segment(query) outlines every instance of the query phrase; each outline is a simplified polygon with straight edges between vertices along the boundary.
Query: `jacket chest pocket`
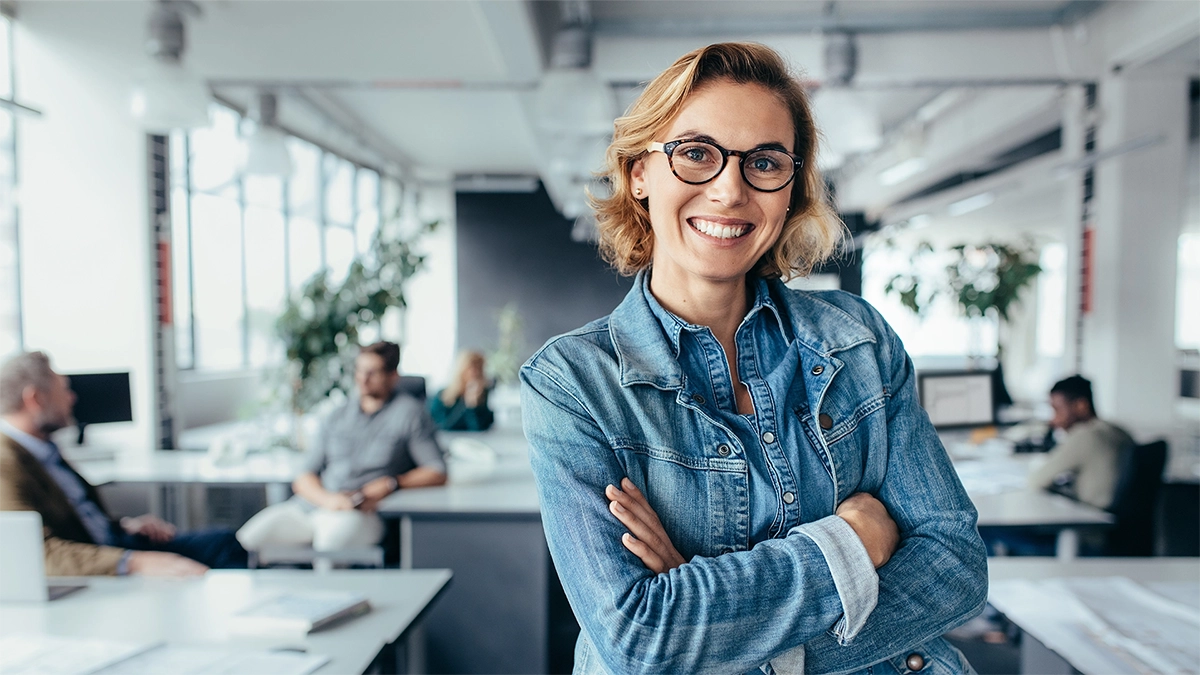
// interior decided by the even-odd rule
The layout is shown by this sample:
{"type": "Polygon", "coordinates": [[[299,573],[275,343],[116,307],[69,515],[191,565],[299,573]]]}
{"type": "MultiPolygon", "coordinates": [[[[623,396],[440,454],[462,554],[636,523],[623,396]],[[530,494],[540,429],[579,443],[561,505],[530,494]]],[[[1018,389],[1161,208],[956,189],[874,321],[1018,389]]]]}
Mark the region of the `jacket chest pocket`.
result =
{"type": "Polygon", "coordinates": [[[748,542],[749,508],[746,461],[733,454],[708,457],[640,443],[625,442],[613,444],[613,450],[628,476],[643,493],[655,511],[676,548],[686,560],[697,555],[712,556],[745,548],[748,542]]]}
{"type": "Polygon", "coordinates": [[[866,469],[872,465],[871,449],[886,453],[886,434],[884,416],[886,397],[881,393],[850,406],[834,401],[826,403],[825,410],[814,417],[808,405],[802,405],[794,410],[808,439],[835,483],[837,504],[858,491],[876,492],[880,486],[876,484],[883,476],[876,477],[866,469]],[[869,479],[864,483],[865,473],[869,479]]]}

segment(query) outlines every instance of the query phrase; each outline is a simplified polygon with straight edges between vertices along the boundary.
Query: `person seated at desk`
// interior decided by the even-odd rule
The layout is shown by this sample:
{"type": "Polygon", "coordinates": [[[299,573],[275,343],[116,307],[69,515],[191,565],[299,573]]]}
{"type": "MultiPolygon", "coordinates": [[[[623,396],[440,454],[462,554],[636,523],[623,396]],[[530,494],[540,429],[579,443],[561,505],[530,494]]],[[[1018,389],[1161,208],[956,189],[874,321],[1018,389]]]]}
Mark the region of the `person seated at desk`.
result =
{"type": "Polygon", "coordinates": [[[237,533],[238,540],[250,551],[270,546],[312,546],[315,550],[326,551],[373,546],[383,538],[383,523],[375,512],[379,501],[398,489],[440,485],[446,482],[445,456],[434,435],[435,427],[423,404],[408,395],[397,391],[400,350],[394,342],[379,342],[362,348],[355,362],[355,382],[359,395],[330,415],[308,457],[306,469],[291,485],[296,496],[286,502],[271,506],[251,518],[237,533]]]}
{"type": "Polygon", "coordinates": [[[1073,474],[1073,497],[1104,510],[1111,507],[1120,471],[1120,460],[1124,453],[1134,445],[1132,438],[1124,430],[1097,417],[1094,408],[1091,382],[1083,377],[1076,375],[1057,382],[1051,389],[1050,402],[1055,414],[1050,425],[1065,432],[1065,437],[1047,454],[1044,464],[1032,472],[1028,479],[1031,487],[1045,489],[1055,484],[1056,478],[1065,473],[1073,474]]]}
{"type": "Polygon", "coordinates": [[[465,350],[459,356],[450,385],[439,392],[430,402],[430,412],[436,424],[442,429],[450,431],[482,431],[490,428],[493,422],[493,412],[488,408],[487,395],[491,385],[485,376],[485,357],[479,351],[465,350]]]}
{"type": "Polygon", "coordinates": [[[72,411],[76,399],[67,378],[53,371],[49,358],[42,352],[26,352],[9,359],[0,370],[0,511],[37,511],[41,514],[45,535],[45,570],[49,576],[73,576],[131,574],[170,576],[201,575],[210,568],[245,568],[248,554],[237,542],[232,531],[217,529],[192,533],[177,533],[174,526],[152,515],[114,520],[104,507],[97,490],[67,463],[50,437],[53,432],[73,424],[72,411]]]}

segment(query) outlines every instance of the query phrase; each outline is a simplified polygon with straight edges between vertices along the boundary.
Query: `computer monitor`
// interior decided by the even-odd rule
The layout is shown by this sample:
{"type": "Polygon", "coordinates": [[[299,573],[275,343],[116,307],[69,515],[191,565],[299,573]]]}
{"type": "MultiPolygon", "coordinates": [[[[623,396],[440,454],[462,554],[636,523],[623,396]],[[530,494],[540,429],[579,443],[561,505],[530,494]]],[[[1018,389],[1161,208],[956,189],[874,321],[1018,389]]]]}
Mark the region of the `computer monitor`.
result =
{"type": "Polygon", "coordinates": [[[989,371],[943,371],[918,373],[918,391],[921,404],[935,427],[939,429],[957,428],[990,425],[995,423],[995,404],[993,396],[993,373],[989,371]]]}
{"type": "Polygon", "coordinates": [[[78,443],[83,446],[85,429],[89,424],[133,421],[130,386],[130,374],[126,372],[111,373],[68,374],[70,385],[77,398],[74,408],[74,415],[78,429],[78,443]]]}

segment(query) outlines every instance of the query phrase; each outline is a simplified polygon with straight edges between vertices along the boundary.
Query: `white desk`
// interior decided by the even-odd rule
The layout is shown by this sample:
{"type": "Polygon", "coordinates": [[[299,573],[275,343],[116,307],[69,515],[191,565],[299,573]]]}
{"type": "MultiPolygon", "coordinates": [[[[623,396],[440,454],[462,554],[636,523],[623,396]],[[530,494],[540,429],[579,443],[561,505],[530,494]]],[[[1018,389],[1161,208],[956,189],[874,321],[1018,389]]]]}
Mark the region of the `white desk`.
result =
{"type": "Polygon", "coordinates": [[[252,571],[213,571],[198,579],[161,579],[141,577],[88,577],[89,588],[48,603],[0,603],[0,635],[31,632],[57,636],[139,641],[161,641],[186,645],[214,645],[260,649],[295,647],[332,659],[318,670],[319,674],[363,673],[386,645],[398,644],[452,577],[450,570],[350,570],[319,574],[298,570],[260,570],[252,571]],[[231,636],[224,626],[228,616],[257,599],[282,590],[340,590],[366,594],[373,607],[368,614],[314,632],[300,639],[231,636]]]}
{"type": "Polygon", "coordinates": [[[1112,514],[1087,504],[1041,490],[1031,489],[1026,486],[1026,477],[1037,457],[1031,455],[985,454],[967,459],[956,459],[953,464],[979,514],[979,527],[1035,527],[1057,531],[1056,554],[1064,560],[1074,559],[1078,552],[1079,528],[1106,527],[1114,521],[1112,514]]]}
{"type": "MultiPolygon", "coordinates": [[[[1143,585],[1153,592],[1158,584],[1170,584],[1163,593],[1182,605],[1195,608],[1200,606],[1200,558],[1093,558],[1064,562],[1049,558],[989,558],[990,602],[1023,630],[1021,661],[1021,672],[1042,674],[1083,672],[1089,675],[1107,675],[1113,671],[1111,654],[1103,640],[1097,640],[1090,629],[1067,622],[1047,623],[1047,614],[1060,611],[1060,607],[1046,607],[1044,603],[1028,602],[1020,584],[1013,584],[1013,580],[1040,581],[1052,579],[1091,577],[1121,577],[1143,585]]],[[[1178,629],[1184,622],[1168,618],[1169,623],[1178,629]]],[[[1196,630],[1196,644],[1200,644],[1200,626],[1196,630]]],[[[1136,668],[1130,667],[1128,672],[1136,672],[1136,668]]],[[[1199,662],[1192,668],[1200,668],[1199,662]]]]}

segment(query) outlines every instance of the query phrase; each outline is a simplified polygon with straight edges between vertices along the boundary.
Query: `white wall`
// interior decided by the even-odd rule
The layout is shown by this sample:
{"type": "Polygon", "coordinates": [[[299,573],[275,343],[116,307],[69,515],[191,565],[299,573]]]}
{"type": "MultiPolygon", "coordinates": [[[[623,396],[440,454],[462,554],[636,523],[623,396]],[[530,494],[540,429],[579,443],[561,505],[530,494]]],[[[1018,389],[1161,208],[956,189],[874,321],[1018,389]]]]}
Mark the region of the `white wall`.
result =
{"type": "MultiPolygon", "coordinates": [[[[128,101],[130,82],[127,71],[119,62],[74,47],[74,36],[100,29],[88,14],[60,8],[53,3],[22,3],[14,32],[17,97],[45,113],[39,118],[21,117],[18,132],[18,154],[24,335],[26,347],[47,351],[59,371],[131,371],[135,422],[100,426],[88,431],[91,442],[133,451],[148,451],[154,444],[151,357],[150,249],[146,167],[146,139],[130,117],[128,101]]],[[[136,46],[138,34],[129,37],[136,46]]]]}

